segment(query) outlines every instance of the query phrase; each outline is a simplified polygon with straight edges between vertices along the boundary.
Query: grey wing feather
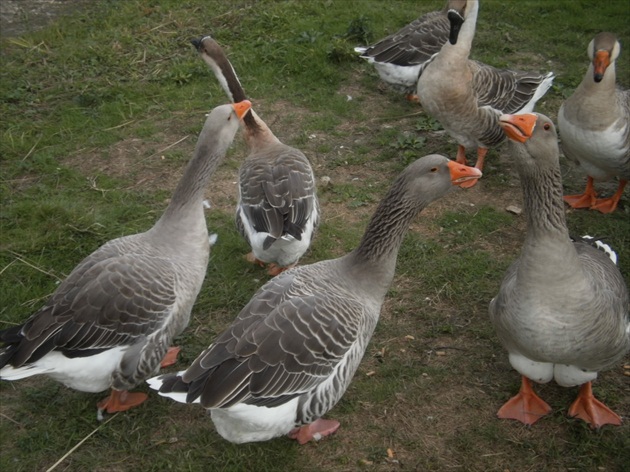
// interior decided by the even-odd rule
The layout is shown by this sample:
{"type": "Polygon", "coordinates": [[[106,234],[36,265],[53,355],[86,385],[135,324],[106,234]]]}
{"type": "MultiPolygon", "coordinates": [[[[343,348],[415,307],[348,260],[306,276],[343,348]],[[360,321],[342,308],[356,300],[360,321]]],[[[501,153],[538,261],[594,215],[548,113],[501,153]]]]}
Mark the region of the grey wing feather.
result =
{"type": "MultiPolygon", "coordinates": [[[[280,149],[276,148],[270,151],[277,154],[273,162],[263,159],[253,160],[243,165],[240,173],[241,207],[245,217],[249,220],[256,231],[269,233],[275,240],[289,233],[297,239],[301,239],[301,234],[316,204],[314,175],[306,157],[300,151],[281,144],[280,149]]],[[[239,230],[243,234],[243,226],[239,223],[239,230]]]]}
{"type": "Polygon", "coordinates": [[[312,294],[290,295],[292,276],[288,273],[276,277],[265,285],[242,311],[231,327],[227,330],[205,351],[200,355],[182,377],[189,385],[188,402],[200,397],[202,405],[207,408],[228,407],[238,402],[270,406],[282,403],[313,388],[323,379],[330,375],[356,339],[358,331],[358,321],[362,308],[350,300],[332,299],[324,293],[312,294]],[[336,319],[340,304],[345,314],[351,315],[343,323],[336,319]]]}
{"type": "Polygon", "coordinates": [[[377,62],[388,63],[403,66],[411,66],[421,64],[428,60],[433,55],[439,52],[441,48],[448,38],[450,30],[450,24],[444,12],[438,11],[426,14],[415,20],[395,33],[370,46],[362,53],[362,57],[371,57],[377,62]]]}
{"type": "Polygon", "coordinates": [[[11,364],[17,367],[29,362],[33,362],[52,350],[60,350],[71,357],[132,343],[135,338],[153,333],[162,326],[175,301],[174,280],[169,263],[161,259],[151,259],[146,256],[122,255],[103,257],[98,251],[81,263],[58,288],[44,307],[25,322],[20,329],[21,341],[11,360],[11,364]]]}
{"type": "Polygon", "coordinates": [[[539,74],[501,69],[496,68],[476,61],[468,61],[473,77],[472,86],[477,98],[479,106],[488,106],[505,113],[518,113],[534,96],[538,88],[548,76],[539,74]]]}

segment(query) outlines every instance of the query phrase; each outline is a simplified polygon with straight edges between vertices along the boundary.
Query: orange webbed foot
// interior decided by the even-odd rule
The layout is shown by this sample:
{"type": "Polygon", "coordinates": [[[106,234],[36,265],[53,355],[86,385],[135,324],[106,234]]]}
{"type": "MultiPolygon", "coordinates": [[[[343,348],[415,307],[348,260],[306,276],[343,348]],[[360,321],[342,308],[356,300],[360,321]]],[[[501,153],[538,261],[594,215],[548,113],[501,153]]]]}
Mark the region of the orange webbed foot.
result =
{"type": "Polygon", "coordinates": [[[498,411],[497,416],[502,419],[515,419],[527,425],[532,425],[543,416],[551,412],[551,407],[539,397],[533,390],[531,386],[531,381],[523,375],[521,387],[519,393],[506,402],[498,411]]]}
{"type": "Polygon", "coordinates": [[[254,256],[253,252],[250,252],[244,256],[244,259],[248,262],[259,265],[261,267],[265,267],[265,263],[254,256]]]}
{"type": "Polygon", "coordinates": [[[271,276],[275,276],[287,270],[296,266],[296,264],[293,264],[286,267],[282,267],[274,263],[270,263],[267,267],[267,273],[271,276]]]}
{"type": "Polygon", "coordinates": [[[405,97],[407,101],[421,105],[420,100],[417,94],[410,94],[412,93],[408,94],[405,97]]]}
{"type": "Polygon", "coordinates": [[[312,423],[292,430],[288,435],[289,438],[297,440],[300,445],[304,445],[311,440],[317,441],[336,432],[340,428],[340,423],[335,420],[325,420],[320,418],[312,423]]]}
{"type": "Polygon", "coordinates": [[[118,390],[112,389],[110,396],[97,403],[98,412],[97,413],[97,418],[101,420],[103,419],[102,414],[103,411],[107,411],[107,413],[112,413],[126,411],[143,403],[148,398],[147,394],[139,392],[130,392],[123,390],[118,390]]]}
{"type": "Polygon", "coordinates": [[[598,429],[604,425],[609,424],[619,426],[622,422],[621,418],[600,401],[595,398],[592,392],[592,386],[591,381],[583,384],[576,399],[569,409],[568,413],[570,417],[576,417],[585,421],[594,429],[598,429]]]}
{"type": "Polygon", "coordinates": [[[176,346],[174,347],[170,347],[161,362],[159,367],[164,368],[173,365],[177,362],[177,357],[182,348],[176,346]]]}
{"type": "Polygon", "coordinates": [[[594,181],[592,177],[588,176],[587,179],[587,184],[585,190],[583,194],[575,195],[567,195],[563,197],[564,201],[571,207],[576,209],[583,208],[591,208],[596,202],[596,193],[594,189],[594,181]]]}
{"type": "Polygon", "coordinates": [[[590,207],[590,208],[598,211],[605,214],[614,212],[617,207],[619,199],[611,198],[600,199],[596,199],[595,204],[590,207]]]}
{"type": "Polygon", "coordinates": [[[562,199],[572,208],[577,209],[586,208],[590,208],[594,205],[595,199],[594,195],[584,194],[580,194],[578,195],[565,195],[562,199]]]}

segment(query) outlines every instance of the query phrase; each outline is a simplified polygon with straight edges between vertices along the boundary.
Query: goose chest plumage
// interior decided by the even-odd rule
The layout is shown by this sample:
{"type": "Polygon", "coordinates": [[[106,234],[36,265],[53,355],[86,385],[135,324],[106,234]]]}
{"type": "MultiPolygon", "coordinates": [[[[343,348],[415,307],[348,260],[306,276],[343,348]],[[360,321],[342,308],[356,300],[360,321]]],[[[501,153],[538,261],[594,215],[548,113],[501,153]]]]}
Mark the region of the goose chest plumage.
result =
{"type": "Polygon", "coordinates": [[[587,48],[590,64],[582,81],[573,94],[562,104],[558,116],[558,124],[563,152],[567,158],[580,166],[587,175],[587,185],[584,193],[580,195],[570,195],[563,197],[572,208],[588,208],[595,209],[603,213],[609,213],[615,210],[630,176],[630,90],[622,90],[616,86],[615,62],[620,54],[620,45],[615,35],[607,32],[597,34],[587,48]],[[614,195],[608,198],[598,199],[594,187],[594,181],[614,179],[616,176],[619,180],[618,189],[614,195]]]}
{"type": "Polygon", "coordinates": [[[219,106],[210,113],[200,134],[193,156],[183,175],[164,214],[149,231],[111,240],[84,259],[59,286],[43,307],[23,324],[0,331],[0,338],[5,344],[0,350],[0,379],[15,380],[39,374],[46,375],[74,389],[87,392],[99,392],[112,387],[111,395],[98,404],[100,418],[104,409],[109,413],[126,410],[143,402],[147,394],[127,391],[155,373],[160,366],[175,362],[177,351],[166,357],[171,342],[188,324],[191,310],[205,277],[210,248],[202,201],[207,182],[226,152],[239,128],[239,120],[252,105],[247,101],[236,104],[219,106]]]}
{"type": "Polygon", "coordinates": [[[209,410],[218,433],[229,441],[240,443],[266,440],[286,434],[302,443],[333,433],[339,426],[339,422],[321,419],[342,397],[358,367],[379,318],[381,307],[394,275],[398,251],[411,221],[424,206],[447,193],[453,186],[481,176],[481,172],[437,155],[429,155],[411,164],[395,181],[375,212],[358,247],[343,257],[292,268],[271,279],[256,293],[234,321],[184,372],[156,377],[148,381],[151,387],[179,402],[198,403],[209,410]]]}
{"type": "MultiPolygon", "coordinates": [[[[440,122],[444,128],[458,143],[457,162],[466,163],[465,148],[477,149],[477,160],[475,167],[482,169],[488,149],[503,142],[505,136],[497,120],[502,113],[531,112],[537,102],[546,92],[553,82],[553,73],[541,74],[499,69],[468,59],[474,37],[479,5],[477,0],[466,0],[459,9],[450,8],[447,15],[451,25],[449,39],[434,58],[427,64],[419,78],[417,86],[417,94],[424,110],[440,122]]],[[[476,184],[472,180],[469,185],[476,184]]]]}
{"type": "MultiPolygon", "coordinates": [[[[245,140],[249,149],[249,154],[239,169],[239,197],[236,214],[236,225],[239,232],[253,249],[247,260],[263,265],[267,262],[269,275],[274,275],[296,264],[308,249],[319,223],[319,209],[314,172],[307,158],[300,150],[282,143],[259,116],[252,109],[243,120],[245,140]]],[[[245,93],[230,62],[222,49],[213,38],[207,36],[193,42],[203,60],[210,66],[228,97],[233,101],[246,100],[245,93]]]]}
{"type": "Polygon", "coordinates": [[[499,410],[498,417],[515,419],[527,424],[532,424],[552,409],[533,392],[530,380],[543,383],[554,379],[559,385],[567,387],[581,385],[579,395],[569,410],[569,416],[581,418],[596,428],[606,424],[621,424],[619,416],[593,397],[591,383],[600,371],[614,366],[630,350],[630,329],[628,288],[618,268],[608,255],[582,239],[574,241],[570,238],[565,219],[557,137],[554,125],[546,116],[538,114],[504,115],[499,119],[509,138],[509,151],[517,166],[523,192],[527,231],[520,256],[507,270],[497,296],[490,302],[489,313],[499,338],[508,352],[511,365],[522,375],[521,391],[499,410]]]}
{"type": "Polygon", "coordinates": [[[406,93],[409,100],[416,100],[416,88],[418,79],[429,60],[440,51],[443,45],[448,39],[450,31],[450,23],[447,16],[448,9],[460,9],[465,0],[449,0],[443,10],[430,12],[418,18],[398,31],[367,47],[356,47],[355,51],[374,66],[380,77],[387,84],[406,93]]]}

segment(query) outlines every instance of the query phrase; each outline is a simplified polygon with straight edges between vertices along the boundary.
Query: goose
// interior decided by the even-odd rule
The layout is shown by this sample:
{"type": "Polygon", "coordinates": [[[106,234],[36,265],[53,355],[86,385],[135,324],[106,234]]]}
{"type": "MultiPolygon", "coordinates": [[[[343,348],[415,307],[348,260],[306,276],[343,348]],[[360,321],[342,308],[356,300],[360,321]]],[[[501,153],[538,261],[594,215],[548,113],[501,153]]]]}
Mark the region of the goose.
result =
{"type": "Polygon", "coordinates": [[[354,50],[375,67],[381,79],[393,88],[405,92],[408,100],[417,102],[416,88],[418,79],[427,63],[433,56],[439,52],[442,46],[448,39],[450,31],[450,25],[447,15],[449,8],[461,8],[460,4],[465,3],[465,0],[449,0],[442,10],[430,12],[418,18],[394,33],[367,47],[355,47],[354,50]]]}
{"type": "Polygon", "coordinates": [[[204,189],[239,129],[239,121],[252,106],[248,100],[237,104],[217,106],[209,115],[199,136],[195,151],[163,215],[149,231],[110,240],[80,262],[54,292],[42,308],[21,324],[1,331],[0,338],[5,344],[0,351],[0,379],[11,381],[42,374],[76,390],[95,393],[111,388],[111,394],[98,404],[98,418],[102,419],[103,410],[109,413],[127,410],[144,402],[148,396],[144,393],[127,391],[157,372],[158,367],[174,364],[179,348],[168,349],[172,339],[183,331],[188,324],[191,310],[205,276],[210,250],[210,241],[204,215],[203,200],[204,189]]]}
{"type": "Polygon", "coordinates": [[[558,125],[563,151],[567,158],[582,167],[587,175],[587,185],[584,193],[580,195],[568,195],[563,198],[571,207],[595,209],[603,213],[609,213],[615,210],[630,176],[630,90],[622,90],[616,87],[615,62],[620,53],[620,44],[614,33],[602,32],[595,36],[588,46],[589,67],[582,81],[575,91],[561,106],[558,116],[558,125]],[[594,180],[608,180],[615,177],[619,178],[618,190],[611,198],[598,199],[594,189],[594,180]]]}
{"type": "Polygon", "coordinates": [[[266,440],[287,434],[301,444],[334,433],[339,427],[339,421],[321,419],[342,397],[359,365],[378,320],[383,301],[394,276],[397,255],[405,234],[413,218],[429,203],[443,196],[454,186],[482,175],[477,169],[464,166],[439,155],[428,155],[410,164],[397,178],[373,215],[358,247],[342,257],[295,267],[271,279],[259,289],[233,322],[184,372],[156,377],[148,380],[150,387],[178,402],[199,403],[208,410],[219,434],[228,441],[240,443],[266,440]]]}
{"type": "Polygon", "coordinates": [[[509,152],[516,163],[522,186],[527,229],[521,255],[506,271],[497,296],[489,304],[489,314],[501,342],[508,352],[510,365],[522,375],[520,392],[501,407],[498,413],[499,418],[514,419],[530,425],[552,410],[533,390],[531,382],[546,383],[553,379],[561,386],[568,387],[580,385],[579,394],[569,409],[568,416],[581,418],[596,429],[606,424],[621,425],[621,418],[593,396],[592,383],[599,371],[609,368],[619,362],[630,348],[630,328],[628,288],[612,257],[594,246],[601,246],[587,237],[571,241],[565,219],[558,145],[555,127],[549,118],[540,114],[506,115],[500,116],[500,122],[509,139],[509,152]]]}
{"type": "MultiPolygon", "coordinates": [[[[239,197],[236,214],[236,225],[239,232],[250,245],[252,252],[246,256],[247,260],[263,266],[268,263],[268,273],[273,276],[296,264],[308,249],[319,223],[319,204],[317,196],[314,172],[306,156],[299,150],[282,143],[259,116],[252,110],[243,119],[245,140],[249,149],[249,154],[239,169],[239,197]]],[[[246,98],[244,91],[229,60],[222,49],[211,36],[192,41],[202,58],[211,68],[228,97],[233,101],[240,101],[246,98]]]]}
{"type": "MultiPolygon", "coordinates": [[[[551,71],[545,75],[494,68],[469,59],[472,42],[474,38],[479,5],[477,0],[467,0],[460,9],[449,9],[448,18],[451,24],[449,39],[420,75],[417,86],[417,93],[424,110],[441,123],[444,128],[458,143],[457,161],[466,164],[466,148],[477,148],[477,160],[475,167],[483,170],[484,160],[489,147],[499,145],[506,138],[497,121],[501,113],[531,112],[537,102],[551,86],[554,76],[551,71]]],[[[466,185],[473,186],[477,181],[470,181],[466,185]]]]}

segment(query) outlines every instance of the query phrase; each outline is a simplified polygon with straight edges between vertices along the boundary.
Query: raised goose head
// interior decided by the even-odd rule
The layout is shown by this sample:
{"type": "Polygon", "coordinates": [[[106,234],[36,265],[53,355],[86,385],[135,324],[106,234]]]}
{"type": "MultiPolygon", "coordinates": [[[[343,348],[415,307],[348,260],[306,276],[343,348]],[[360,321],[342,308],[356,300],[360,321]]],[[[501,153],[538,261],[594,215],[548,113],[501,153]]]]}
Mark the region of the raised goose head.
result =
{"type": "Polygon", "coordinates": [[[593,40],[589,43],[587,50],[589,59],[593,62],[594,74],[593,78],[595,82],[599,83],[603,78],[606,71],[610,64],[615,62],[620,53],[620,44],[615,35],[615,34],[608,32],[603,32],[596,35],[593,40]]]}
{"type": "Polygon", "coordinates": [[[506,114],[500,116],[499,123],[509,139],[509,146],[519,156],[518,163],[523,170],[530,168],[554,168],[558,166],[558,140],[554,123],[547,117],[537,113],[525,113],[512,115],[506,114]]]}
{"type": "Polygon", "coordinates": [[[448,4],[448,9],[447,16],[451,26],[449,38],[449,42],[454,45],[458,42],[457,41],[461,27],[469,13],[473,8],[478,9],[478,2],[475,0],[451,0],[448,4]]]}

